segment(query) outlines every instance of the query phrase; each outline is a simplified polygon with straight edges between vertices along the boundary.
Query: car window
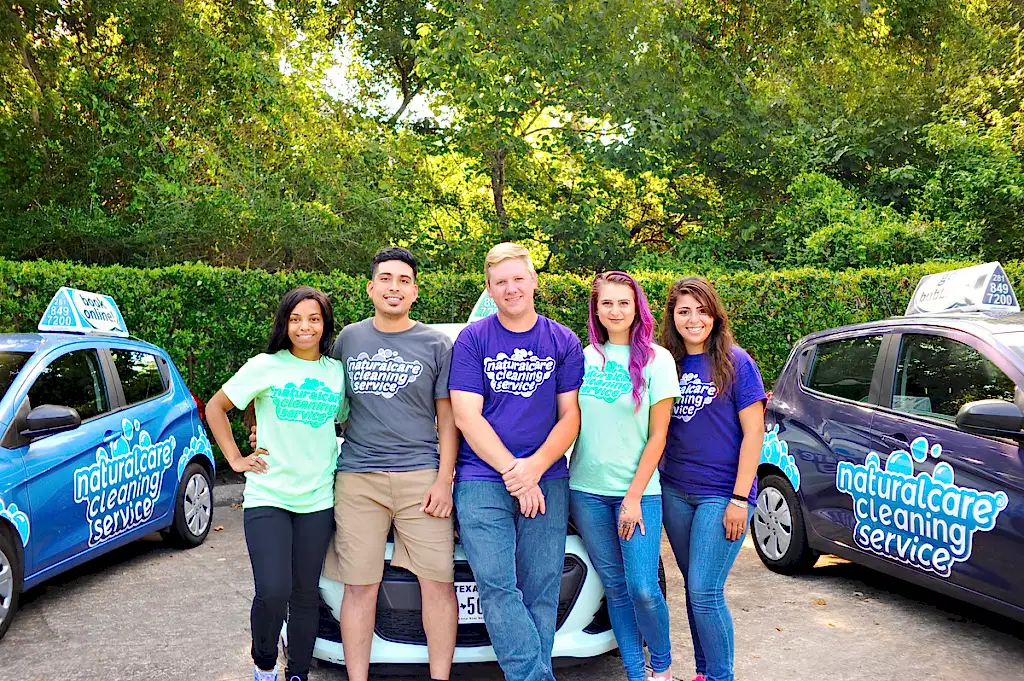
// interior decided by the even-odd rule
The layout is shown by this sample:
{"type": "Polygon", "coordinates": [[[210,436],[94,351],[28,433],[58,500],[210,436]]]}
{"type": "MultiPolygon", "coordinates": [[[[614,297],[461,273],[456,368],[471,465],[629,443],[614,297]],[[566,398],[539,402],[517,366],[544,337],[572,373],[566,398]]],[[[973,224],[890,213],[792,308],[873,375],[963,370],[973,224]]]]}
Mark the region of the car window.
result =
{"type": "Polygon", "coordinates": [[[36,379],[28,394],[31,408],[47,404],[65,406],[76,409],[83,421],[109,411],[110,404],[97,353],[93,350],[71,352],[59,357],[49,364],[36,379]]]}
{"type": "Polygon", "coordinates": [[[864,402],[868,400],[875,365],[882,339],[881,334],[826,342],[818,345],[805,384],[809,389],[850,400],[864,402]]]}
{"type": "Polygon", "coordinates": [[[32,353],[16,352],[0,352],[0,398],[4,395],[17,377],[32,353]]]}
{"type": "Polygon", "coordinates": [[[1015,383],[982,354],[968,345],[945,337],[920,334],[907,334],[902,337],[891,405],[893,409],[911,414],[924,415],[953,421],[962,405],[970,401],[993,398],[1014,401],[1015,383]]]}
{"type": "Polygon", "coordinates": [[[162,394],[167,389],[155,355],[149,353],[122,349],[111,349],[111,354],[123,388],[125,403],[129,405],[139,403],[162,394]]]}
{"type": "Polygon", "coordinates": [[[1016,331],[998,335],[997,339],[1005,344],[1010,350],[1016,354],[1019,359],[1024,360],[1024,331],[1016,331]]]}

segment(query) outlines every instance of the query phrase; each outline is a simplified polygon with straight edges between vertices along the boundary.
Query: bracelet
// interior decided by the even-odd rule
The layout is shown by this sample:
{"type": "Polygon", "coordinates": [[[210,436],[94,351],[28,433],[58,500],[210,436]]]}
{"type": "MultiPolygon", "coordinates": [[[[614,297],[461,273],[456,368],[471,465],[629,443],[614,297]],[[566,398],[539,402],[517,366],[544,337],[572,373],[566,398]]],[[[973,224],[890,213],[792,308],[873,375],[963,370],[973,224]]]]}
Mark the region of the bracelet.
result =
{"type": "Polygon", "coordinates": [[[744,502],[745,504],[748,500],[748,496],[740,494],[734,493],[731,496],[732,499],[744,502]]]}
{"type": "Polygon", "coordinates": [[[730,499],[729,504],[733,505],[740,508],[746,510],[750,507],[746,501],[741,502],[736,499],[730,499]]]}

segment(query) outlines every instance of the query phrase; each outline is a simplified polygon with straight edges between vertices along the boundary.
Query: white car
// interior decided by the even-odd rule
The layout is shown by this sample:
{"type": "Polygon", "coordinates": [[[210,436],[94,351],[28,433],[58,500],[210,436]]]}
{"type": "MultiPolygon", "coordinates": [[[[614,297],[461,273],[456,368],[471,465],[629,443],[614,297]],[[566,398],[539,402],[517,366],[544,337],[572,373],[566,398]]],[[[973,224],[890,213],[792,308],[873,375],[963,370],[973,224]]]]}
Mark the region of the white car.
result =
{"type": "MultiPolygon", "coordinates": [[[[617,647],[608,617],[603,586],[571,521],[566,541],[553,652],[555,658],[589,658],[609,652],[617,647]]],[[[426,637],[422,624],[420,592],[416,577],[410,571],[390,566],[394,548],[390,535],[385,551],[385,569],[379,592],[370,664],[426,664],[428,660],[426,637]]],[[[485,625],[474,578],[464,552],[456,536],[455,553],[455,584],[459,605],[459,620],[454,663],[491,662],[497,661],[485,625]]],[[[320,623],[313,654],[315,658],[337,664],[345,664],[339,623],[341,603],[344,595],[344,584],[320,576],[320,623]]],[[[454,340],[466,324],[433,324],[454,340]]],[[[485,291],[474,313],[490,302],[485,291]]],[[[478,318],[471,314],[470,322],[478,318]]]]}

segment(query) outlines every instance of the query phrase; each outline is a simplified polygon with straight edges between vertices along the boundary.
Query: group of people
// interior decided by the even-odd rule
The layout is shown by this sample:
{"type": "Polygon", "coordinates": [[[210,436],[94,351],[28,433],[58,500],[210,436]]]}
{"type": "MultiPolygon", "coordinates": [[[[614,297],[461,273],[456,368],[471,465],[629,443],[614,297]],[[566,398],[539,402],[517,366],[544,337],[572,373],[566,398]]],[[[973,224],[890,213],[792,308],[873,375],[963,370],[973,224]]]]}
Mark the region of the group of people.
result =
{"type": "Polygon", "coordinates": [[[669,611],[657,577],[663,526],[683,576],[697,681],[733,680],[733,629],[723,587],[752,515],[763,428],[764,385],[754,360],[733,342],[726,311],[711,283],[697,276],[680,279],[670,289],[659,339],[644,291],[627,272],[605,272],[595,277],[589,299],[588,346],[584,349],[572,330],[535,312],[536,273],[527,249],[507,242],[492,248],[485,261],[486,286],[498,313],[468,325],[453,344],[446,335],[409,317],[418,292],[416,260],[405,248],[386,248],[375,255],[367,291],[376,311],[372,318],[344,327],[333,344],[334,320],[330,300],[321,292],[304,286],[286,293],[277,311],[266,352],[249,360],[207,404],[208,425],[232,469],[246,474],[244,528],[255,584],[251,621],[255,681],[277,679],[278,635],[287,617],[288,646],[285,679],[306,681],[318,624],[318,581],[321,573],[344,584],[340,623],[347,673],[351,681],[367,681],[377,599],[389,530],[394,529],[392,565],[413,571],[419,581],[431,679],[448,680],[456,642],[458,604],[453,586],[455,529],[476,580],[488,635],[508,681],[554,681],[552,654],[569,513],[604,586],[610,619],[628,681],[673,679],[669,611]],[[255,404],[254,451],[244,456],[232,437],[227,411],[255,404]],[[345,425],[340,455],[335,440],[335,422],[345,425]]]}

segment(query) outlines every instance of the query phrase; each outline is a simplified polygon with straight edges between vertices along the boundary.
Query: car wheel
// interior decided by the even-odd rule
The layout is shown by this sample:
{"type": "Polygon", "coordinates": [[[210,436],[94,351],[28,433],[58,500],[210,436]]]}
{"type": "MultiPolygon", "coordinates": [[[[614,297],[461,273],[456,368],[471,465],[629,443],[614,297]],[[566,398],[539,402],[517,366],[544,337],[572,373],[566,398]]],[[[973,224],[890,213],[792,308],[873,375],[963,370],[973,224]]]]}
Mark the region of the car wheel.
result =
{"type": "Polygon", "coordinates": [[[760,480],[756,507],[751,520],[751,530],[756,550],[763,563],[771,570],[784,574],[792,574],[807,570],[816,562],[818,555],[809,546],[801,506],[794,490],[786,479],[777,475],[768,475],[760,480]]]}
{"type": "Polygon", "coordinates": [[[190,463],[185,470],[178,490],[174,513],[174,520],[167,536],[173,544],[183,548],[191,548],[202,543],[210,531],[213,515],[212,483],[208,471],[197,463],[190,463]]]}
{"type": "Polygon", "coordinates": [[[12,538],[12,533],[8,531],[4,527],[0,527],[0,640],[10,627],[18,607],[22,581],[22,567],[17,549],[12,538]]]}

